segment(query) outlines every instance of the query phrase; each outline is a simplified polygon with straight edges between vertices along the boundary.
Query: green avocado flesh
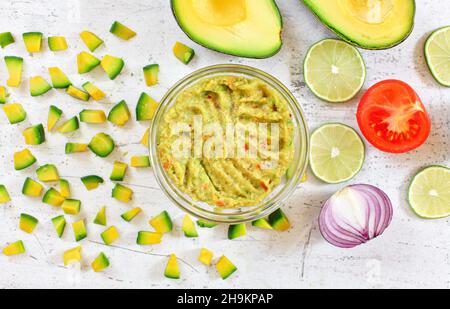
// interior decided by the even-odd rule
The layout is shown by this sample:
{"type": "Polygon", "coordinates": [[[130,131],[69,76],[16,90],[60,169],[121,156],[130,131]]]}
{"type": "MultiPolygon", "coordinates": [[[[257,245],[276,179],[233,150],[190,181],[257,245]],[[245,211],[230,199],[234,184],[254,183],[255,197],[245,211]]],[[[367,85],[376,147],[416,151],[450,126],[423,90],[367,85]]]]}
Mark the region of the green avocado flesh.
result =
{"type": "Polygon", "coordinates": [[[340,1],[318,0],[303,0],[307,7],[329,28],[346,41],[363,48],[370,49],[385,49],[390,48],[399,44],[407,38],[412,31],[414,25],[415,7],[415,0],[344,0],[340,1]]]}
{"type": "Polygon", "coordinates": [[[251,58],[269,58],[278,52],[283,44],[281,35],[283,25],[282,18],[275,0],[180,0],[171,0],[173,14],[182,30],[194,41],[213,50],[232,55],[251,58]]]}

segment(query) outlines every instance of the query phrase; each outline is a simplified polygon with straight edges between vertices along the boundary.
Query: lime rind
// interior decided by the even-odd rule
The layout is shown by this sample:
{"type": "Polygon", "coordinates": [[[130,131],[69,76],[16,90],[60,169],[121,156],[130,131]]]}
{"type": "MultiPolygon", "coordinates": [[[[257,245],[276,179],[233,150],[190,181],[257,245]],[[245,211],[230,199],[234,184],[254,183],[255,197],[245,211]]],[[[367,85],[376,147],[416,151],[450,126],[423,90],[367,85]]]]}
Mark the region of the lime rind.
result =
{"type": "Polygon", "coordinates": [[[408,201],[411,208],[419,217],[426,219],[438,219],[445,218],[450,216],[450,169],[443,166],[433,165],[423,169],[416,174],[410,184],[408,191],[408,201]]]}
{"type": "Polygon", "coordinates": [[[310,159],[310,166],[312,171],[315,176],[326,183],[335,184],[345,182],[355,177],[361,171],[365,158],[365,146],[361,137],[354,129],[349,126],[339,123],[328,123],[320,127],[313,132],[311,136],[310,159]],[[335,157],[332,154],[336,150],[335,157]]]}
{"type": "Polygon", "coordinates": [[[304,73],[305,83],[315,96],[325,101],[333,103],[341,103],[349,101],[356,96],[363,86],[366,78],[366,69],[364,61],[360,52],[355,47],[344,41],[335,39],[324,39],[310,47],[305,58],[304,65],[304,73]],[[318,89],[321,87],[326,87],[327,93],[322,89],[318,89]],[[338,70],[336,74],[331,71],[334,69],[338,70]],[[321,57],[317,57],[320,53],[321,57]]]}
{"type": "Polygon", "coordinates": [[[450,25],[436,30],[430,35],[426,42],[424,50],[425,50],[425,57],[429,68],[435,80],[441,85],[446,87],[450,87],[450,25]],[[438,37],[442,35],[443,39],[438,43],[438,37]],[[440,58],[444,60],[438,60],[437,58],[440,58]]]}

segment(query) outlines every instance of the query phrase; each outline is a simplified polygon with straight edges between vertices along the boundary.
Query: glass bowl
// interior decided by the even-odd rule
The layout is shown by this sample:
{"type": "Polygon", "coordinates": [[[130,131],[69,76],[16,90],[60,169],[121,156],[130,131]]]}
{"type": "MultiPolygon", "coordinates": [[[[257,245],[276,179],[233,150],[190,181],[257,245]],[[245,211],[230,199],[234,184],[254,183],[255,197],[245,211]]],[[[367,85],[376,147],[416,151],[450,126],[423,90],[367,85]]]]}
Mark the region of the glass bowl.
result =
{"type": "Polygon", "coordinates": [[[270,214],[282,206],[295,190],[299,184],[307,168],[309,144],[309,134],[307,124],[302,109],[293,95],[282,83],[272,76],[258,69],[247,66],[230,64],[212,66],[201,69],[187,76],[174,85],[166,94],[162,100],[156,112],[151,126],[150,145],[150,157],[156,179],[162,190],[173,203],[186,212],[197,218],[214,223],[234,224],[257,220],[270,214]],[[257,205],[249,207],[235,208],[230,209],[213,206],[203,202],[196,201],[176,187],[162,166],[158,152],[157,140],[158,136],[158,130],[164,118],[165,113],[172,107],[180,93],[193,86],[201,80],[224,75],[239,76],[251,79],[258,79],[266,84],[280,95],[288,104],[292,117],[294,128],[295,155],[292,163],[294,172],[291,178],[284,177],[280,184],[267,198],[257,205]]]}

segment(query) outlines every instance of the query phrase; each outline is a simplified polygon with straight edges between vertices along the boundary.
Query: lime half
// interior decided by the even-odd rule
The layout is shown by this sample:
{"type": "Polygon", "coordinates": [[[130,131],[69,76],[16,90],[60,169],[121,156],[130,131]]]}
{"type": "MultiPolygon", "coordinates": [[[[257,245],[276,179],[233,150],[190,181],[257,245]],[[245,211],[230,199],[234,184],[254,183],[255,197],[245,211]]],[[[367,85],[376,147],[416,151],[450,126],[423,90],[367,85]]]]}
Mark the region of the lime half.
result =
{"type": "Polygon", "coordinates": [[[437,166],[433,166],[426,168],[417,174],[410,185],[408,197],[410,205],[416,214],[423,218],[432,219],[442,218],[450,216],[450,169],[445,167],[437,166]]]}
{"type": "Polygon", "coordinates": [[[306,83],[313,93],[321,99],[330,102],[336,103],[348,101],[354,97],[360,90],[364,83],[366,75],[365,65],[362,56],[356,48],[349,44],[343,41],[334,39],[326,39],[317,43],[311,47],[307,54],[304,65],[304,75],[306,83]]]}
{"type": "Polygon", "coordinates": [[[364,162],[365,154],[365,147],[361,138],[353,128],[339,123],[330,123],[322,126],[313,132],[311,137],[310,164],[312,171],[318,178],[328,183],[338,183],[350,180],[360,171],[364,162]]]}
{"type": "Polygon", "coordinates": [[[428,39],[425,45],[425,54],[427,62],[432,74],[437,81],[444,86],[450,87],[450,26],[443,28],[439,29],[432,33],[428,39]]]}

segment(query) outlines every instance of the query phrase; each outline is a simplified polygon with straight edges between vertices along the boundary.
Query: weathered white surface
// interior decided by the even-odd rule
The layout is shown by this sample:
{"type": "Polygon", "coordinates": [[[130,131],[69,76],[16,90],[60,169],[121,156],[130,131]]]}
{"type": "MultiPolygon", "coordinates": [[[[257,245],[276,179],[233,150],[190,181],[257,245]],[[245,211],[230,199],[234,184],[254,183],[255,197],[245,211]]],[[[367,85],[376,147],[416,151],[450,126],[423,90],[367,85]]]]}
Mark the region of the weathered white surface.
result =
{"type": "MultiPolygon", "coordinates": [[[[20,194],[23,181],[27,175],[34,176],[34,167],[22,172],[14,172],[12,165],[12,153],[24,147],[21,131],[30,124],[45,123],[49,104],[57,104],[70,117],[86,107],[109,109],[110,105],[93,103],[83,104],[54,89],[43,97],[33,99],[28,94],[28,77],[35,75],[47,76],[46,67],[57,65],[70,75],[71,80],[77,85],[86,80],[94,80],[108,92],[110,103],[125,99],[133,109],[141,91],[147,90],[142,79],[141,66],[156,62],[161,65],[161,85],[149,90],[151,95],[159,99],[167,88],[186,74],[204,66],[221,63],[241,63],[258,67],[271,73],[287,84],[303,106],[311,127],[330,121],[339,121],[356,127],[355,112],[359,97],[344,105],[330,105],[319,101],[308,91],[302,80],[301,64],[309,46],[320,39],[333,36],[296,0],[278,1],[285,21],[284,46],[279,54],[269,60],[246,60],[219,54],[193,44],[177,26],[171,14],[168,0],[62,1],[13,0],[5,2],[0,11],[0,30],[14,32],[17,43],[0,51],[1,55],[19,55],[25,58],[25,81],[19,90],[13,90],[11,101],[22,102],[29,115],[26,122],[17,126],[8,125],[5,115],[0,112],[0,182],[8,186],[13,202],[0,208],[0,245],[23,238],[27,249],[27,255],[9,258],[0,255],[0,287],[131,288],[171,287],[196,288],[297,288],[430,287],[450,288],[449,233],[449,219],[429,221],[419,219],[409,209],[405,198],[408,182],[420,167],[432,164],[449,165],[449,148],[450,90],[437,85],[427,70],[422,51],[425,38],[434,29],[450,23],[450,1],[418,0],[416,27],[410,38],[400,46],[386,51],[362,51],[369,71],[365,88],[384,78],[400,78],[411,84],[421,96],[432,117],[433,131],[426,145],[416,151],[403,155],[384,154],[368,145],[366,165],[353,183],[364,182],[379,186],[389,194],[395,204],[395,215],[392,225],[381,238],[353,250],[341,250],[328,245],[321,237],[317,228],[317,218],[322,202],[342,185],[323,185],[310,176],[308,183],[296,192],[285,209],[293,224],[293,229],[284,234],[265,232],[251,228],[247,237],[234,241],[226,240],[226,227],[200,231],[202,237],[192,240],[184,239],[179,227],[183,214],[169,202],[158,188],[151,171],[130,170],[126,181],[135,191],[134,204],[125,206],[109,198],[112,185],[108,183],[92,193],[86,193],[78,177],[94,173],[109,178],[112,162],[128,151],[124,160],[129,161],[130,155],[147,153],[142,146],[129,144],[138,142],[146,127],[135,122],[120,130],[108,124],[99,127],[82,125],[80,131],[68,137],[55,133],[47,135],[48,143],[31,149],[41,164],[55,163],[62,175],[71,181],[74,197],[83,201],[81,218],[87,217],[90,223],[101,205],[107,204],[109,224],[117,225],[122,236],[114,248],[97,244],[101,228],[89,223],[89,239],[82,242],[84,258],[81,272],[65,269],[62,265],[62,251],[74,247],[72,230],[68,226],[62,241],[56,237],[50,219],[59,213],[55,209],[20,194]],[[84,76],[76,75],[76,53],[86,49],[77,34],[85,28],[95,32],[106,41],[106,46],[99,49],[95,55],[101,56],[107,53],[125,58],[127,68],[115,82],[109,82],[100,68],[84,76]],[[167,208],[177,222],[176,232],[165,238],[162,245],[143,249],[134,245],[137,230],[148,230],[147,218],[167,208]],[[69,156],[64,155],[64,143],[69,139],[73,141],[88,141],[94,133],[106,129],[122,147],[106,160],[94,157],[91,153],[69,156]],[[44,52],[31,56],[26,54],[20,35],[26,31],[42,31],[47,35],[66,35],[69,41],[70,51],[54,54],[45,47],[44,52]],[[226,254],[240,269],[227,281],[220,280],[214,269],[207,269],[195,260],[202,245],[212,249],[217,255],[226,254]],[[191,65],[185,67],[171,55],[171,48],[176,39],[194,46],[198,55],[191,65]],[[188,264],[182,264],[182,280],[172,281],[162,277],[167,255],[174,252],[188,264]],[[114,20],[118,20],[138,31],[138,37],[128,42],[122,42],[107,31],[114,20]],[[41,222],[33,236],[26,235],[17,228],[20,212],[29,213],[39,218],[41,222]],[[110,258],[113,266],[104,273],[94,274],[90,268],[90,262],[102,249],[110,258]],[[118,216],[132,206],[143,206],[145,214],[129,225],[118,216]]],[[[0,67],[0,84],[6,84],[6,69],[3,63],[0,67]]]]}

